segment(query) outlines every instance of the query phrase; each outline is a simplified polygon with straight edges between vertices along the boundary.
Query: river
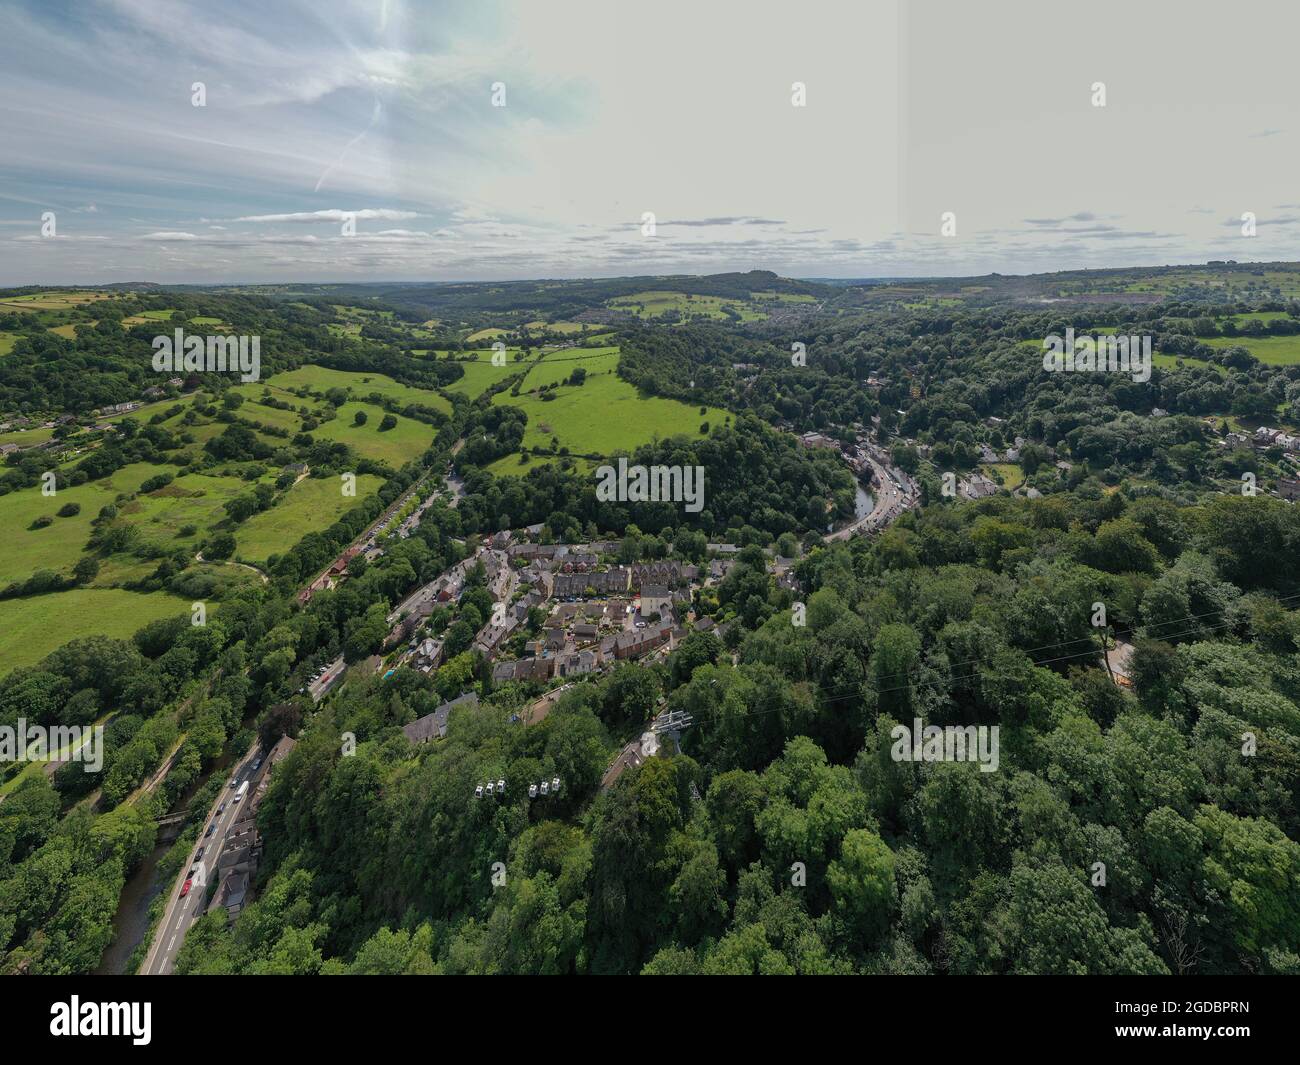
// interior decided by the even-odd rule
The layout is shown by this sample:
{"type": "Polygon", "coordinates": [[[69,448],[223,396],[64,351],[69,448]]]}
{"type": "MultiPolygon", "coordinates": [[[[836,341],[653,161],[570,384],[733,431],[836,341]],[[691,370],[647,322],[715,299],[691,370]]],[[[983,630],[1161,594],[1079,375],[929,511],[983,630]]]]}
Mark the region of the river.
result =
{"type": "Polygon", "coordinates": [[[856,486],[855,501],[855,520],[860,520],[871,512],[874,506],[874,501],[872,497],[859,482],[856,486]]]}

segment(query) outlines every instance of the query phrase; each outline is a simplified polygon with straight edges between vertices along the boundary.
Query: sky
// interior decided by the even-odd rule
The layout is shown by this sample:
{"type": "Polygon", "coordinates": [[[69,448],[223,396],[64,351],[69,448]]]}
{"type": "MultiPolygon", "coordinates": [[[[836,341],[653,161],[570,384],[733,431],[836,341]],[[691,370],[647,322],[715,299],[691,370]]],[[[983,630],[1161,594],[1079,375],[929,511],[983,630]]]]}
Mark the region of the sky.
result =
{"type": "Polygon", "coordinates": [[[0,285],[131,282],[440,281],[614,276],[766,269],[791,277],[951,276],[1200,262],[1300,260],[1300,121],[1292,71],[1300,7],[1261,0],[1049,3],[1038,0],[743,0],[224,1],[220,0],[1,0],[0,5],[0,285]]]}

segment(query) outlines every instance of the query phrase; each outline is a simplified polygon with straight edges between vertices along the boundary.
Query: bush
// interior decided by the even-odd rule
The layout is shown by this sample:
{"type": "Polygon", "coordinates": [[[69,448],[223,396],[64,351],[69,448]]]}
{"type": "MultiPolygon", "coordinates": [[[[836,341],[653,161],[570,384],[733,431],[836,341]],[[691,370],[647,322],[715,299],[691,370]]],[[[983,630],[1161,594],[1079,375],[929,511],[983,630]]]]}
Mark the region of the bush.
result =
{"type": "Polygon", "coordinates": [[[168,473],[163,473],[147,479],[140,485],[139,494],[146,494],[165,487],[172,482],[174,478],[172,474],[168,473]]]}
{"type": "Polygon", "coordinates": [[[59,509],[58,516],[65,517],[70,517],[75,516],[80,513],[81,507],[79,503],[73,502],[69,502],[59,509]]]}

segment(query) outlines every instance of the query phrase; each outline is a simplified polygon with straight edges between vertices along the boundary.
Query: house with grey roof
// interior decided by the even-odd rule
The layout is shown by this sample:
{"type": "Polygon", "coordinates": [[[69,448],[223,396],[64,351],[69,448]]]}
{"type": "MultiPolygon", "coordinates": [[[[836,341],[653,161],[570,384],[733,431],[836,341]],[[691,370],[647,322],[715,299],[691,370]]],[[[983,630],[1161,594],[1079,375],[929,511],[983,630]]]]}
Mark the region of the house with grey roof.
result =
{"type": "Polygon", "coordinates": [[[402,730],[408,741],[414,744],[426,742],[435,738],[445,737],[447,730],[450,713],[455,707],[464,706],[472,709],[478,706],[478,697],[476,693],[469,692],[441,705],[433,712],[403,726],[402,730]]]}

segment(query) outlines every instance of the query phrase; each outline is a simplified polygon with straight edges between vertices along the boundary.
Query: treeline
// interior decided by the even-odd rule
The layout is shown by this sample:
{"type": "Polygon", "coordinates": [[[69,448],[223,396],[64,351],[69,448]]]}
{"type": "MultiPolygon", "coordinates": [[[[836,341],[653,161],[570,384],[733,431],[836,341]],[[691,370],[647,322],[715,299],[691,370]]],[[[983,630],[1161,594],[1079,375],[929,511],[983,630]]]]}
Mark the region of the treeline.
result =
{"type": "Polygon", "coordinates": [[[433,317],[455,317],[487,326],[520,325],[535,318],[562,319],[604,304],[608,300],[649,290],[678,292],[746,300],[757,291],[787,294],[824,295],[832,290],[821,284],[784,279],[770,271],[757,270],[717,275],[596,279],[565,281],[519,281],[490,283],[324,285],[316,287],[328,297],[311,297],[313,303],[351,302],[365,307],[392,308],[408,321],[416,322],[433,317]],[[504,324],[502,314],[515,319],[504,324]]]}
{"type": "MultiPolygon", "coordinates": [[[[517,449],[524,431],[524,413],[516,408],[494,407],[484,412],[479,433],[468,427],[468,441],[458,459],[464,467],[469,496],[459,507],[467,531],[488,531],[544,522],[553,537],[572,541],[601,532],[621,532],[630,523],[651,534],[670,529],[698,530],[719,538],[748,524],[774,538],[786,532],[820,531],[854,513],[854,478],[837,455],[802,448],[792,436],[772,431],[753,417],[740,416],[733,427],[714,428],[707,438],[672,438],[636,449],[627,459],[628,465],[703,467],[702,509],[688,512],[682,502],[625,502],[597,500],[594,473],[581,474],[563,461],[536,466],[522,477],[490,476],[470,463],[486,462],[517,449]]],[[[616,456],[603,456],[600,463],[617,464],[616,456]]],[[[563,448],[550,453],[563,457],[563,448]]]]}
{"type": "MultiPolygon", "coordinates": [[[[104,300],[74,311],[76,339],[64,338],[35,321],[25,327],[12,352],[0,363],[0,412],[32,412],[55,411],[84,415],[96,408],[139,400],[146,388],[161,385],[167,377],[181,376],[186,390],[210,385],[219,374],[160,374],[152,367],[152,339],[178,328],[204,336],[214,329],[209,323],[186,325],[191,318],[218,318],[228,326],[229,335],[259,335],[260,371],[263,378],[297,367],[317,353],[334,351],[342,346],[326,330],[324,317],[309,308],[296,308],[253,296],[169,293],[130,301],[104,300]],[[150,310],[175,310],[169,320],[159,319],[123,328],[122,318],[150,310]]],[[[227,375],[233,385],[239,377],[234,373],[227,375]]]]}

